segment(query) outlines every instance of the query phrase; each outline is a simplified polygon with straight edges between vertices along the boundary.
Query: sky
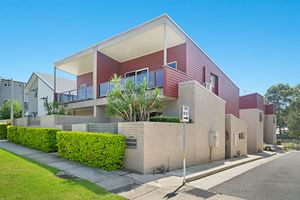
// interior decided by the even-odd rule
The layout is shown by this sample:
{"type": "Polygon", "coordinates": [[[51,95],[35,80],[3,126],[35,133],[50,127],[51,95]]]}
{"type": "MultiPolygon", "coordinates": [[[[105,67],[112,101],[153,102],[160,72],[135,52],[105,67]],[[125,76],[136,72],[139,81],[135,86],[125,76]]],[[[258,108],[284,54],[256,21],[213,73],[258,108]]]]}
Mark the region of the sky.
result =
{"type": "MultiPolygon", "coordinates": [[[[0,5],[0,76],[27,82],[32,72],[41,72],[53,74],[53,63],[86,48],[162,14],[166,13],[173,18],[178,25],[194,40],[240,89],[240,95],[256,92],[264,94],[269,87],[278,83],[287,83],[293,86],[300,83],[300,0],[209,0],[205,1],[199,0],[192,1],[186,0],[179,1],[173,0],[141,1],[120,1],[114,0],[106,1],[94,0],[1,0],[0,5]]],[[[60,76],[66,76],[60,72],[60,76]]]]}

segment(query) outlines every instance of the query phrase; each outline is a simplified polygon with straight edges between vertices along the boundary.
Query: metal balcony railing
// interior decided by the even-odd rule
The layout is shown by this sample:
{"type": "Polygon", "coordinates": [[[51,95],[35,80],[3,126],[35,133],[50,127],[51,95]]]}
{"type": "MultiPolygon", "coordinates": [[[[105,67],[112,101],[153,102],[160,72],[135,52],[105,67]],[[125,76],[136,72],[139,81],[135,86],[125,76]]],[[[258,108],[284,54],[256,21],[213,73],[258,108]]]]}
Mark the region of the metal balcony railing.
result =
{"type": "Polygon", "coordinates": [[[93,99],[93,86],[88,86],[84,87],[81,87],[81,88],[69,91],[68,91],[61,93],[58,94],[58,99],[59,103],[69,103],[73,102],[82,101],[93,99]]]}
{"type": "MultiPolygon", "coordinates": [[[[148,89],[160,88],[163,87],[164,83],[164,73],[163,69],[159,69],[161,70],[158,70],[146,73],[140,74],[133,76],[128,77],[121,79],[121,83],[123,86],[126,82],[127,81],[131,80],[134,84],[138,84],[143,83],[144,79],[146,78],[148,89]]],[[[109,82],[100,83],[99,88],[99,96],[102,97],[106,97],[110,90],[114,89],[114,85],[111,81],[107,81],[109,82]]]]}

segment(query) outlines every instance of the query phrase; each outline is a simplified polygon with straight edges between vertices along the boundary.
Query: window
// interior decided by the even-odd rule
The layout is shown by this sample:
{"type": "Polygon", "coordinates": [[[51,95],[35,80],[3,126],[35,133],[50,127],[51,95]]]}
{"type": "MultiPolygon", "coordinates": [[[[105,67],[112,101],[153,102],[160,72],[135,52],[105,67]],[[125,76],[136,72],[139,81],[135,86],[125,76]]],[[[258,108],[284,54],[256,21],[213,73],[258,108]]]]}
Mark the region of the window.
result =
{"type": "Polygon", "coordinates": [[[127,77],[125,78],[135,76],[135,71],[131,72],[125,73],[125,77],[127,77]]]}
{"type": "Polygon", "coordinates": [[[259,112],[259,122],[262,122],[263,120],[263,113],[261,112],[259,112]]]}
{"type": "Polygon", "coordinates": [[[37,98],[37,90],[35,90],[34,93],[34,97],[37,98]]]}
{"type": "Polygon", "coordinates": [[[177,61],[172,61],[174,62],[167,63],[167,66],[174,69],[177,69],[177,61]]]}
{"type": "Polygon", "coordinates": [[[142,69],[144,70],[137,71],[136,74],[136,80],[137,84],[143,83],[143,82],[145,78],[147,83],[147,75],[148,69],[142,69]]]}
{"type": "Polygon", "coordinates": [[[239,133],[239,139],[245,139],[245,134],[246,133],[243,132],[239,133]]]}
{"type": "Polygon", "coordinates": [[[130,80],[134,81],[133,82],[138,84],[143,82],[146,77],[146,81],[148,82],[148,68],[144,68],[146,69],[142,69],[130,72],[125,73],[125,77],[126,79],[125,81],[130,80]]]}
{"type": "Polygon", "coordinates": [[[273,121],[274,125],[276,122],[276,118],[277,117],[273,116],[273,121]]]}
{"type": "Polygon", "coordinates": [[[79,88],[78,95],[78,100],[84,100],[86,97],[86,90],[87,84],[81,84],[79,88]]]}
{"type": "Polygon", "coordinates": [[[100,97],[102,97],[107,96],[107,95],[109,91],[109,82],[104,82],[106,83],[101,83],[100,86],[100,97]]]}

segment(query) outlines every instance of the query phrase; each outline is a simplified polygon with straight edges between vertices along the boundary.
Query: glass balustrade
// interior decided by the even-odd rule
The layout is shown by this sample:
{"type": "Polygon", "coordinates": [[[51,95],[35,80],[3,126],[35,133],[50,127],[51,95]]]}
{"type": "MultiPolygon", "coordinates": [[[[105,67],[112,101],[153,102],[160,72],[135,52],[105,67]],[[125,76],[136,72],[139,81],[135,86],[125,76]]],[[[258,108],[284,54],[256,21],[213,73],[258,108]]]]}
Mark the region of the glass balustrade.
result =
{"type": "MultiPolygon", "coordinates": [[[[157,88],[163,87],[164,81],[164,74],[162,69],[160,70],[158,70],[147,73],[143,73],[121,79],[121,85],[127,84],[125,83],[128,81],[130,81],[135,84],[141,84],[146,78],[147,86],[148,84],[148,89],[153,89],[157,87],[159,87],[157,88]]],[[[110,80],[109,82],[105,82],[100,84],[99,87],[99,96],[102,97],[106,97],[109,92],[110,91],[114,89],[114,85],[110,80]]]]}

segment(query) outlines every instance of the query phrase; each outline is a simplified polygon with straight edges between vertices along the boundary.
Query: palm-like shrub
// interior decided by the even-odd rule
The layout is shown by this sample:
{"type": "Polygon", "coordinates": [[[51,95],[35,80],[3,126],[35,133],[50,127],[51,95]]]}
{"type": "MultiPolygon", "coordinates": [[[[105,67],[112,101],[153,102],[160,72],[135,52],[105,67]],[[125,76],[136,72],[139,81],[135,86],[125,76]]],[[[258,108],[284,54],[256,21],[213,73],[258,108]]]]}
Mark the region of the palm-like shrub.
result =
{"type": "Polygon", "coordinates": [[[162,112],[162,100],[159,94],[158,87],[153,90],[147,90],[148,86],[145,78],[143,82],[136,84],[134,84],[132,80],[122,80],[120,76],[114,75],[112,79],[112,84],[113,82],[114,88],[108,94],[107,99],[108,105],[107,103],[106,111],[107,115],[111,117],[120,117],[129,122],[136,121],[148,121],[149,119],[150,113],[155,112],[162,112]]]}

